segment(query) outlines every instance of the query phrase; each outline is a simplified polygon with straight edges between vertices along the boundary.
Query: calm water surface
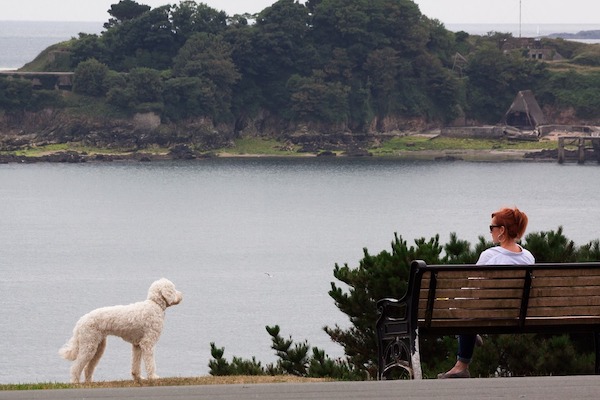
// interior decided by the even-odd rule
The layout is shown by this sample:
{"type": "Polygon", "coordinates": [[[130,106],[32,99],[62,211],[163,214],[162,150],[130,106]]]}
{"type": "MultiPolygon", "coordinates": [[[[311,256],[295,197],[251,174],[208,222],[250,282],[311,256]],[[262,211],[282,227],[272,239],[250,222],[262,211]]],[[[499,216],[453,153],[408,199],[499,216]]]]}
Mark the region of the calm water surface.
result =
{"type": "Polygon", "coordinates": [[[98,34],[102,31],[103,22],[73,22],[41,21],[4,21],[0,20],[0,70],[5,69],[17,69],[32,61],[44,50],[51,45],[78,37],[79,33],[98,34]]]}
{"type": "MultiPolygon", "coordinates": [[[[388,249],[396,231],[409,241],[439,233],[444,244],[452,231],[472,243],[487,232],[490,213],[502,205],[517,205],[530,215],[529,232],[564,227],[566,236],[581,244],[600,237],[599,166],[558,165],[550,163],[443,163],[364,159],[308,159],[296,160],[264,159],[215,159],[192,162],[0,165],[0,292],[3,296],[0,318],[0,383],[55,381],[67,382],[70,363],[59,358],[57,351],[69,337],[77,318],[94,308],[143,300],[152,281],[163,276],[172,280],[184,294],[184,302],[167,310],[166,327],[155,351],[159,376],[207,375],[211,341],[225,348],[225,358],[254,356],[264,364],[275,360],[265,325],[280,324],[283,335],[324,349],[332,358],[344,353],[322,330],[323,325],[349,324],[328,295],[335,262],[356,267],[365,246],[372,254],[388,249]]],[[[113,337],[97,370],[96,380],[129,379],[130,345],[113,337]]]]}

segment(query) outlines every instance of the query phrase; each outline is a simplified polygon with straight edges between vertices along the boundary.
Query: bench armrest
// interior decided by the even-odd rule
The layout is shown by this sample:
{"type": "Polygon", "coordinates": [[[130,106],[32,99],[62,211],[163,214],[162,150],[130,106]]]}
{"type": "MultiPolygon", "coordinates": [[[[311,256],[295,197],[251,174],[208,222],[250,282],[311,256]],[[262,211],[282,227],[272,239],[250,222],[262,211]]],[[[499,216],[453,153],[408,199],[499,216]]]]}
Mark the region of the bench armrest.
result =
{"type": "Polygon", "coordinates": [[[377,308],[379,312],[381,321],[390,320],[394,321],[401,320],[405,320],[407,313],[407,306],[406,302],[393,298],[384,298],[377,301],[377,308]]]}

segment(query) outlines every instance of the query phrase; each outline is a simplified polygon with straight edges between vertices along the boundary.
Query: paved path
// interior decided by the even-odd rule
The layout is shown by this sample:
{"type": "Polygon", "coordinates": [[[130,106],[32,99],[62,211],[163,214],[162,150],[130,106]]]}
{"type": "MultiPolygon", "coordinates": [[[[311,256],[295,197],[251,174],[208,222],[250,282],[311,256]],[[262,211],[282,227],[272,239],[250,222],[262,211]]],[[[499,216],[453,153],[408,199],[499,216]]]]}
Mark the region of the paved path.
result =
{"type": "Polygon", "coordinates": [[[600,399],[600,376],[571,376],[569,377],[541,377],[443,380],[346,382],[316,383],[288,383],[154,387],[121,388],[115,389],[81,389],[18,391],[0,391],[0,399],[14,399],[67,400],[71,399],[104,400],[118,399],[139,400],[241,400],[251,399],[272,400],[307,400],[311,399],[336,400],[369,399],[435,399],[454,400],[475,399],[546,400],[559,399],[563,400],[578,399],[600,399]]]}

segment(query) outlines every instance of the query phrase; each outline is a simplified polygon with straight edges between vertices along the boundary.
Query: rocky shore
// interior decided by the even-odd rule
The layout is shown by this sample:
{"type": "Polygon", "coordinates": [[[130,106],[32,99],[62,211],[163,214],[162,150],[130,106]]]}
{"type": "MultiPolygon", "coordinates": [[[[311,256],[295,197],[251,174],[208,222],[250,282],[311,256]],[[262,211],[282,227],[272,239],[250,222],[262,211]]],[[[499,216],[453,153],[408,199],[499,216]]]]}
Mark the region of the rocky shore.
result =
{"type": "MultiPolygon", "coordinates": [[[[180,145],[165,154],[151,153],[146,153],[142,151],[114,154],[89,154],[84,152],[68,151],[60,151],[34,156],[30,156],[7,154],[0,154],[0,164],[17,163],[75,163],[98,162],[150,162],[170,160],[199,160],[217,157],[222,158],[246,157],[250,158],[265,157],[374,157],[368,150],[351,153],[336,153],[328,151],[317,153],[299,153],[295,155],[240,154],[235,154],[223,152],[215,152],[203,153],[197,152],[184,145],[180,145]]],[[[557,162],[557,150],[552,150],[423,150],[401,151],[394,155],[378,156],[403,160],[416,160],[450,162],[454,161],[485,162],[557,162]]]]}
{"type": "MultiPolygon", "coordinates": [[[[360,134],[349,132],[341,128],[332,133],[319,126],[278,127],[266,117],[248,124],[239,132],[232,126],[214,126],[211,121],[199,120],[187,121],[184,125],[163,124],[158,116],[151,113],[139,114],[129,119],[75,117],[62,111],[46,110],[39,112],[14,115],[6,114],[0,115],[0,163],[32,163],[37,162],[60,163],[109,162],[121,161],[134,162],[149,162],[167,160],[195,160],[216,157],[364,157],[377,156],[410,160],[507,162],[516,161],[558,161],[557,150],[524,150],[476,149],[423,150],[416,147],[384,153],[378,152],[376,147],[395,137],[428,136],[422,133],[428,128],[423,121],[405,121],[403,127],[398,120],[384,133],[379,133],[374,130],[360,134]],[[236,140],[241,137],[254,138],[257,142],[267,137],[280,144],[277,151],[262,155],[260,150],[251,150],[246,154],[234,150],[236,140]]],[[[439,128],[436,134],[431,134],[429,139],[439,135],[439,128]]]]}

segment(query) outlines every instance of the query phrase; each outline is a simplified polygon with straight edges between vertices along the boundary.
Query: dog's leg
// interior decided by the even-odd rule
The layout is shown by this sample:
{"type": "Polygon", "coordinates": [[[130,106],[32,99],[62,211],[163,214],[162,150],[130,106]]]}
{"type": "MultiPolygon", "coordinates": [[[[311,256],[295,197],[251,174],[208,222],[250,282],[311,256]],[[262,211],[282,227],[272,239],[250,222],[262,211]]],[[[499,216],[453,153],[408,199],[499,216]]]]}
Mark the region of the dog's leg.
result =
{"type": "Polygon", "coordinates": [[[137,382],[141,380],[141,365],[142,351],[140,345],[132,344],[132,367],[131,372],[133,379],[137,382]]]}
{"type": "Polygon", "coordinates": [[[146,369],[148,379],[158,379],[159,377],[155,372],[154,346],[154,342],[151,343],[147,341],[142,341],[140,344],[143,359],[146,369]]]}
{"type": "Polygon", "coordinates": [[[93,378],[93,373],[95,369],[103,354],[106,347],[106,338],[103,339],[98,346],[95,353],[90,361],[89,361],[84,370],[85,382],[92,382],[93,378]]]}
{"type": "Polygon", "coordinates": [[[99,345],[103,338],[98,338],[98,342],[94,341],[90,343],[86,343],[85,345],[80,344],[80,347],[78,355],[71,368],[71,383],[79,383],[82,372],[87,365],[94,357],[97,351],[99,345]]]}

